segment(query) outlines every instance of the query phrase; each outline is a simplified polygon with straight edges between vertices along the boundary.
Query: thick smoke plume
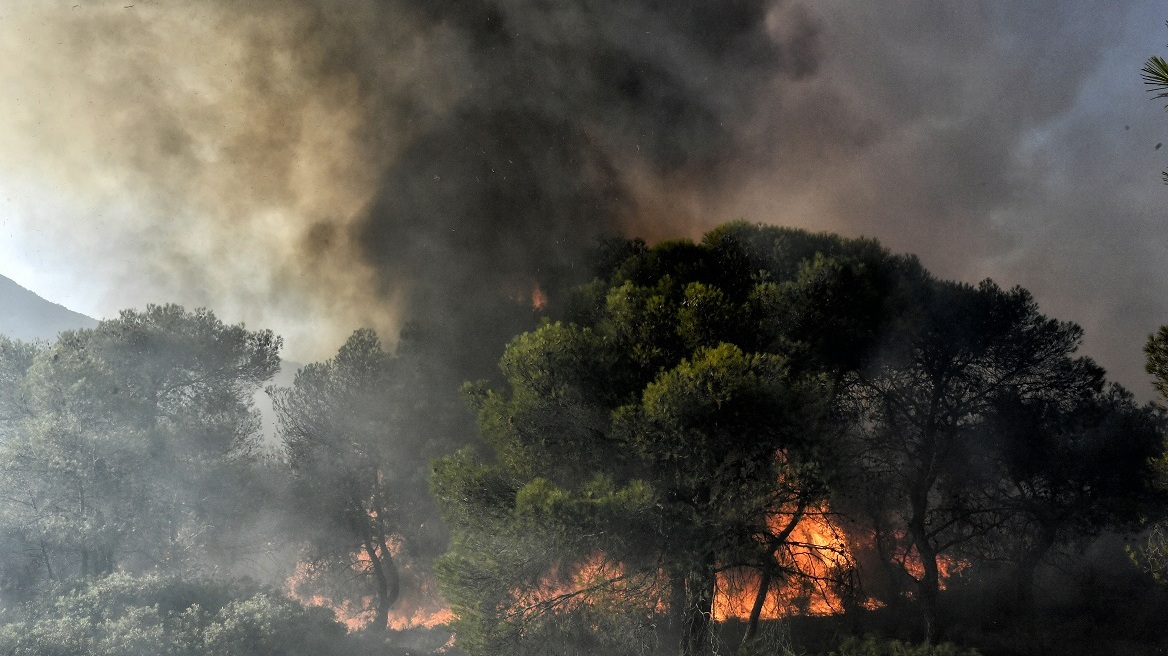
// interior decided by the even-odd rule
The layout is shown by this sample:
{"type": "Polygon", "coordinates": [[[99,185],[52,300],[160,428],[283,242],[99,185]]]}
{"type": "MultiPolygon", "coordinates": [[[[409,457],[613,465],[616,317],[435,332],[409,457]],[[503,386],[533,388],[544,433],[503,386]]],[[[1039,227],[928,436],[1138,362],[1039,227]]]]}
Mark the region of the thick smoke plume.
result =
{"type": "Polygon", "coordinates": [[[217,2],[189,4],[120,2],[20,3],[4,15],[3,54],[19,62],[3,82],[15,92],[5,103],[6,174],[46,179],[95,211],[57,219],[79,250],[97,249],[94,266],[123,279],[112,294],[122,303],[141,294],[140,287],[258,319],[302,316],[306,334],[371,322],[384,329],[401,324],[402,314],[439,324],[476,313],[485,298],[530,295],[533,286],[570,268],[596,235],[633,226],[665,234],[657,224],[685,211],[673,199],[718,185],[765,83],[778,76],[796,80],[815,71],[817,23],[796,4],[749,1],[687,2],[217,2]]]}
{"type": "Polygon", "coordinates": [[[1168,314],[1158,157],[1164,118],[1138,84],[1141,61],[1164,47],[1162,7],[1149,0],[1128,0],[1104,9],[1086,0],[972,3],[908,0],[863,4],[832,0],[631,1],[437,0],[42,1],[14,0],[0,10],[0,217],[43,265],[72,272],[63,279],[103,297],[89,305],[105,312],[160,299],[212,306],[228,319],[272,326],[288,337],[292,358],[325,358],[354,326],[373,323],[389,338],[408,318],[478,330],[497,295],[517,299],[572,275],[580,253],[598,233],[616,232],[647,237],[696,236],[715,223],[743,219],[875,236],[897,251],[917,252],[940,275],[973,281],[986,276],[1032,289],[1047,312],[1085,324],[1089,349],[1123,382],[1145,389],[1138,345],[1168,314]]]}

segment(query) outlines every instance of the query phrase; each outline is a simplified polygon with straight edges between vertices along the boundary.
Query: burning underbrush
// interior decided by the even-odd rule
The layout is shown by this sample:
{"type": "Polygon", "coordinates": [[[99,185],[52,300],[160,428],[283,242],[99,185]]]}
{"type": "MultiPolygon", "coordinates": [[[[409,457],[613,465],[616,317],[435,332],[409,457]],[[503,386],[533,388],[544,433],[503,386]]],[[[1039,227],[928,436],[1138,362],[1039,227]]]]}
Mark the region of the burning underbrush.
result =
{"type": "MultiPolygon", "coordinates": [[[[728,568],[719,573],[712,615],[716,622],[730,619],[749,620],[757,605],[758,619],[771,620],[797,615],[831,615],[844,611],[848,589],[853,587],[855,564],[847,536],[833,519],[825,504],[812,512],[806,512],[797,522],[784,542],[773,554],[778,577],[764,585],[764,575],[756,568],[728,568]]],[[[788,515],[776,515],[768,521],[773,534],[781,531],[793,519],[788,515]]]]}
{"type": "MultiPolygon", "coordinates": [[[[900,588],[875,594],[865,590],[865,568],[872,568],[877,540],[836,514],[827,503],[800,509],[787,508],[768,517],[758,541],[767,559],[715,564],[708,617],[712,623],[730,630],[798,617],[829,617],[854,609],[872,610],[886,606],[891,594],[911,599],[924,570],[915,549],[902,548],[882,563],[884,571],[900,571],[900,588]]],[[[660,640],[675,615],[670,609],[679,599],[667,567],[634,567],[599,551],[578,559],[559,562],[498,600],[497,618],[527,634],[612,634],[630,636],[647,644],[660,640]]],[[[359,549],[342,555],[343,563],[304,559],[286,581],[287,593],[306,607],[328,608],[350,633],[377,631],[378,595],[370,586],[376,561],[394,565],[401,586],[387,616],[385,628],[399,635],[425,634],[427,640],[454,638],[446,629],[457,620],[455,613],[439,592],[428,562],[411,553],[405,540],[395,535],[385,542],[386,552],[359,549]]],[[[942,588],[966,566],[962,561],[944,558],[938,561],[942,588]]],[[[902,534],[893,543],[908,544],[902,534]]]]}
{"type": "MultiPolygon", "coordinates": [[[[324,607],[333,611],[337,619],[351,631],[376,628],[371,625],[375,622],[377,598],[374,594],[353,594],[354,586],[346,584],[369,577],[373,564],[371,557],[363,550],[349,554],[349,563],[343,576],[338,577],[336,569],[321,561],[303,561],[297,564],[292,576],[286,580],[286,588],[290,596],[306,606],[324,607]]],[[[393,537],[387,543],[389,554],[397,566],[400,579],[400,594],[388,614],[386,629],[399,631],[421,628],[429,629],[449,624],[454,618],[451,608],[442,600],[432,576],[418,559],[408,552],[402,540],[393,537]]]]}
{"type": "MultiPolygon", "coordinates": [[[[840,614],[851,608],[878,609],[887,603],[864,591],[860,559],[873,551],[874,540],[844,529],[844,523],[826,504],[800,514],[783,543],[775,549],[769,577],[759,565],[717,565],[710,618],[715,622],[779,620],[797,616],[827,616],[840,614]]],[[[552,614],[617,607],[648,617],[668,615],[670,602],[670,577],[662,568],[634,570],[597,552],[576,562],[551,568],[534,586],[514,590],[503,614],[511,620],[521,620],[552,614]]],[[[921,579],[923,567],[914,549],[900,552],[892,564],[913,579],[901,594],[913,597],[911,583],[921,579]]],[[[938,561],[942,591],[951,577],[960,574],[968,563],[954,558],[942,557],[938,561]]],[[[777,514],[768,521],[773,534],[792,521],[791,514],[777,514]]]]}

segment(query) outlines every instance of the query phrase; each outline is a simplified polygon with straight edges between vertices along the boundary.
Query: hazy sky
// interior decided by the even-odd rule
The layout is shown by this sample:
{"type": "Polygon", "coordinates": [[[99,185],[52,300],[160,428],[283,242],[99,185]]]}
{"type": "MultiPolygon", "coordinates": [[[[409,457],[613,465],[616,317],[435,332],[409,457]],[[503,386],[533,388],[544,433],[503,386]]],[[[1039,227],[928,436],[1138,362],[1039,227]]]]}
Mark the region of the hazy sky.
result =
{"type": "Polygon", "coordinates": [[[915,252],[938,275],[974,282],[985,277],[1030,288],[1046,313],[1083,324],[1087,353],[1146,398],[1141,351],[1145,336],[1168,318],[1168,234],[1165,224],[1168,113],[1143,90],[1138,71],[1149,54],[1168,54],[1168,6],[1153,2],[891,0],[879,3],[734,0],[722,3],[579,2],[402,0],[6,1],[0,7],[0,273],[56,302],[98,318],[153,301],[209,306],[225,319],[273,329],[289,338],[289,357],[303,361],[329,355],[352,328],[368,323],[390,332],[425,299],[450,294],[453,313],[479,284],[523,289],[567,261],[597,232],[617,230],[648,237],[693,236],[723,221],[741,219],[875,237],[897,252],[915,252]]]}

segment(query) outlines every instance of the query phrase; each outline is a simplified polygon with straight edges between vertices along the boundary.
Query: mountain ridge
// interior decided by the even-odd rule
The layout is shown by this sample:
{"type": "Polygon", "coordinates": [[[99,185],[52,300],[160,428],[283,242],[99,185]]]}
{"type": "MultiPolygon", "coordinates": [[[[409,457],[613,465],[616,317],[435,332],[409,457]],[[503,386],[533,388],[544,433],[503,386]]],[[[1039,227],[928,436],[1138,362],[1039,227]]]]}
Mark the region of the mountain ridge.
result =
{"type": "Polygon", "coordinates": [[[7,277],[0,275],[0,334],[24,341],[44,340],[54,341],[60,331],[96,327],[97,320],[52,302],[23,287],[7,277]]]}

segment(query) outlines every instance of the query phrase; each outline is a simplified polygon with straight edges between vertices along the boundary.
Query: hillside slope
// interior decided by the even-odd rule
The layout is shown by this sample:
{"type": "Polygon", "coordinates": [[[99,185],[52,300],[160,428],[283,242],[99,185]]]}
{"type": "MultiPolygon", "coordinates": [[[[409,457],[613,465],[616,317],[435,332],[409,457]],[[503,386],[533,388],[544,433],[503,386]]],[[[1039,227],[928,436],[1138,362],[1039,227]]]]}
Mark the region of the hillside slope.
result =
{"type": "Polygon", "coordinates": [[[59,332],[64,330],[93,327],[98,324],[96,320],[51,302],[24,288],[4,276],[0,276],[0,334],[26,341],[40,339],[53,341],[59,332]]]}

